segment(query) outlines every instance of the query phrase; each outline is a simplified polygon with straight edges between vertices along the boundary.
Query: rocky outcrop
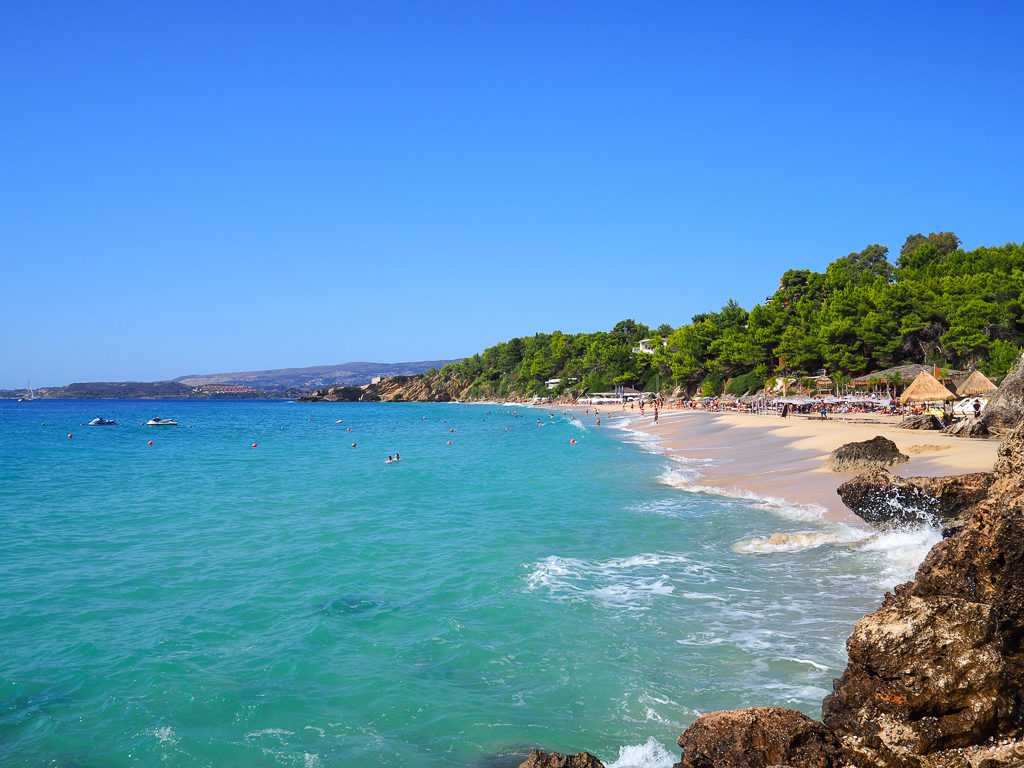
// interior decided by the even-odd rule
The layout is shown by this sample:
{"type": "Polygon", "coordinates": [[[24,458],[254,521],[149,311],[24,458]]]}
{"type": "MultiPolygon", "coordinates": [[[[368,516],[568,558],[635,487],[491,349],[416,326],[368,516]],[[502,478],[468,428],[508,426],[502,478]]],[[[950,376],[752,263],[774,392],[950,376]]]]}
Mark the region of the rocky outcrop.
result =
{"type": "Polygon", "coordinates": [[[603,764],[593,755],[586,752],[582,752],[571,755],[564,755],[554,752],[549,753],[535,748],[530,754],[527,760],[520,764],[519,768],[604,768],[603,764]]]}
{"type": "Polygon", "coordinates": [[[973,514],[975,506],[985,498],[994,480],[993,473],[975,473],[955,476],[902,478],[891,474],[885,470],[875,470],[858,475],[838,487],[837,492],[848,508],[871,525],[882,529],[933,521],[942,526],[944,535],[948,536],[963,528],[973,514]]]}
{"type": "Polygon", "coordinates": [[[981,418],[987,428],[997,434],[1005,434],[1024,422],[1024,355],[1001,382],[998,391],[983,411],[981,418]]]}
{"type": "Polygon", "coordinates": [[[902,429],[921,430],[942,430],[942,425],[938,418],[932,414],[922,413],[913,413],[905,416],[903,420],[897,426],[902,429]]]}
{"type": "Polygon", "coordinates": [[[857,473],[865,470],[885,468],[909,461],[910,457],[900,452],[894,442],[882,436],[878,436],[866,441],[847,443],[835,449],[825,463],[825,468],[838,473],[857,473]]]}
{"type": "Polygon", "coordinates": [[[439,371],[434,373],[411,376],[395,376],[383,379],[379,383],[356,387],[334,387],[316,390],[309,395],[299,398],[300,402],[340,401],[349,402],[374,402],[378,401],[397,402],[403,401],[426,402],[447,402],[464,399],[471,383],[458,379],[449,377],[439,371]]]}
{"type": "MultiPolygon", "coordinates": [[[[773,716],[753,714],[764,710],[742,710],[704,715],[687,728],[679,742],[684,750],[680,768],[743,766],[759,768],[781,764],[827,768],[998,768],[1024,765],[1024,428],[1020,426],[1002,443],[991,479],[986,492],[960,530],[936,545],[922,563],[914,580],[895,589],[877,611],[859,620],[847,644],[850,661],[823,704],[821,724],[803,722],[798,714],[776,709],[773,716]],[[809,744],[813,738],[814,750],[797,751],[795,744],[809,744]]],[[[980,485],[967,492],[952,478],[942,498],[981,493],[980,485]]]]}
{"type": "Polygon", "coordinates": [[[357,402],[362,398],[364,391],[362,387],[358,387],[340,386],[320,389],[298,398],[298,402],[313,402],[317,401],[334,402],[357,402]]]}
{"type": "Polygon", "coordinates": [[[724,768],[728,766],[767,766],[784,765],[796,768],[832,768],[836,763],[839,744],[835,737],[826,727],[797,711],[775,707],[761,707],[705,714],[689,726],[677,740],[683,751],[681,761],[673,768],[724,768]]]}
{"type": "Polygon", "coordinates": [[[959,437],[980,438],[986,438],[990,436],[990,431],[982,418],[977,418],[971,417],[958,420],[943,429],[945,433],[959,437]]]}

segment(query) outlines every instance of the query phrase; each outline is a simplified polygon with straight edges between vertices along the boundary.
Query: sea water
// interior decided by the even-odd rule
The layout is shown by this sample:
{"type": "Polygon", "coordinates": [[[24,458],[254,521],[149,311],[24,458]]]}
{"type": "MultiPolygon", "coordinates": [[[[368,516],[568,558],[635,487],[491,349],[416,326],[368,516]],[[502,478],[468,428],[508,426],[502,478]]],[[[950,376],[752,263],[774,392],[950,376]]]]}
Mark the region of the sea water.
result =
{"type": "Polygon", "coordinates": [[[674,739],[700,712],[774,703],[819,716],[821,700],[845,666],[845,641],[859,617],[877,606],[885,590],[911,575],[934,531],[879,538],[821,520],[813,511],[689,490],[680,478],[696,476],[684,457],[665,458],[627,430],[596,426],[594,416],[496,405],[294,403],[275,401],[36,401],[0,404],[0,764],[7,766],[468,766],[515,766],[533,746],[562,751],[590,750],[615,768],[668,766],[679,756],[674,739]],[[175,427],[142,426],[156,415],[177,419],[175,427]],[[95,416],[117,419],[118,426],[86,427],[95,416]]]}

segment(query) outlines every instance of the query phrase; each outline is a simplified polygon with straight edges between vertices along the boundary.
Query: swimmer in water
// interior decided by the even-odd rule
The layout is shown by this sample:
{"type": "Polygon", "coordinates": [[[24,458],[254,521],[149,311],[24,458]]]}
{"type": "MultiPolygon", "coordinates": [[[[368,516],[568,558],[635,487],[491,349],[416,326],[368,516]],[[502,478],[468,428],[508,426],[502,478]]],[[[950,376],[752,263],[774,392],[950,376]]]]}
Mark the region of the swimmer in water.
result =
{"type": "Polygon", "coordinates": [[[394,461],[399,461],[400,459],[400,455],[396,452],[395,456],[394,457],[394,461]]]}
{"type": "Polygon", "coordinates": [[[389,455],[385,462],[386,463],[392,463],[393,459],[392,460],[392,456],[389,455]]]}

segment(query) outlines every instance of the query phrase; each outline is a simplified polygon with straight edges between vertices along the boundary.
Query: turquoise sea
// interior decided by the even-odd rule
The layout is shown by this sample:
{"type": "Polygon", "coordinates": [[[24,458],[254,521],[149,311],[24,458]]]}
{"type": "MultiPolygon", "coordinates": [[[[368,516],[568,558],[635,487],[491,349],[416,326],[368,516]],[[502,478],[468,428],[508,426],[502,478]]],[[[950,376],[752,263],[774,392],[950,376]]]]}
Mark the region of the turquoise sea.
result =
{"type": "Polygon", "coordinates": [[[819,716],[821,700],[845,666],[845,641],[858,617],[876,607],[886,589],[909,576],[926,549],[921,531],[878,538],[822,521],[811,511],[687,490],[694,469],[684,457],[667,458],[627,427],[595,426],[593,417],[501,405],[347,404],[264,401],[58,401],[0,402],[0,766],[111,768],[126,766],[515,766],[532,746],[571,752],[587,749],[617,768],[667,766],[679,758],[675,738],[700,712],[776,702],[819,716]],[[174,417],[179,427],[142,427],[153,416],[174,417]],[[119,427],[83,427],[95,416],[117,419],[119,427]]]}

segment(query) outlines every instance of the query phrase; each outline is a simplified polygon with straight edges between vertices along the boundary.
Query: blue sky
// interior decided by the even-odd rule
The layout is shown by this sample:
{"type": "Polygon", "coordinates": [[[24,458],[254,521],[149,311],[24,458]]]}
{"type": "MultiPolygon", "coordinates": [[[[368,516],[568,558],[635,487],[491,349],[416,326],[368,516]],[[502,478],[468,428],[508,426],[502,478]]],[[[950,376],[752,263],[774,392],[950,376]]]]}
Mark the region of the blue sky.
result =
{"type": "Polygon", "coordinates": [[[461,357],[513,336],[609,329],[621,318],[678,325],[733,298],[749,308],[772,292],[785,268],[814,268],[877,241],[897,252],[908,233],[954,230],[968,248],[1021,240],[1024,223],[1024,61],[1019,54],[1024,4],[856,3],[843,8],[799,3],[397,2],[4,2],[0,39],[0,253],[7,289],[0,305],[0,387],[47,386],[87,380],[155,380],[188,374],[372,360],[384,362],[461,357]]]}

